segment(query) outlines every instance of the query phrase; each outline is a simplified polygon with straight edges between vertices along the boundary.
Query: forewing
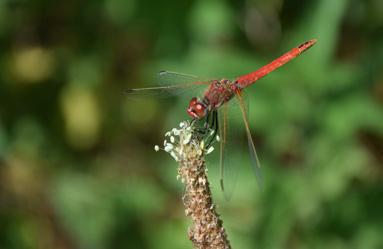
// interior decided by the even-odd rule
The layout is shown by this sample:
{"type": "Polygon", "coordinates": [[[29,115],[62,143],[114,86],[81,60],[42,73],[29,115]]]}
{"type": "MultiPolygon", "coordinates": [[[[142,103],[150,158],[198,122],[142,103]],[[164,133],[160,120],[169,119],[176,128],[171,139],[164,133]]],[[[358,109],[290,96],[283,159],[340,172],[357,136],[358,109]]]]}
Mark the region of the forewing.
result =
{"type": "Polygon", "coordinates": [[[163,98],[185,94],[192,96],[196,96],[200,95],[202,91],[209,83],[208,81],[203,82],[196,76],[185,74],[167,71],[161,71],[157,76],[157,85],[150,87],[137,88],[127,89],[125,92],[129,98],[141,98],[147,96],[159,98],[163,98]]]}
{"type": "Polygon", "coordinates": [[[194,83],[202,81],[198,76],[180,73],[176,72],[168,71],[160,71],[157,76],[157,80],[160,85],[172,85],[185,84],[194,83]]]}

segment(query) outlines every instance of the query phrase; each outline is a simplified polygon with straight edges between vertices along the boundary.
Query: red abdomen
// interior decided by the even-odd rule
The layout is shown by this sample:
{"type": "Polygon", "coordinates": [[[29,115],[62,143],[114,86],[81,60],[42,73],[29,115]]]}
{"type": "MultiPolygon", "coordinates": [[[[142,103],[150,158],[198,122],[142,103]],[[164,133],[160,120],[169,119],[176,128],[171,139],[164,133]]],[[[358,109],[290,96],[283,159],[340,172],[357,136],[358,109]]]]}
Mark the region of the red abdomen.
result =
{"type": "Polygon", "coordinates": [[[302,44],[286,53],[270,63],[262,67],[256,71],[239,77],[235,81],[243,88],[251,84],[278,68],[285,64],[299,55],[312,46],[316,43],[316,39],[313,39],[302,44]]]}

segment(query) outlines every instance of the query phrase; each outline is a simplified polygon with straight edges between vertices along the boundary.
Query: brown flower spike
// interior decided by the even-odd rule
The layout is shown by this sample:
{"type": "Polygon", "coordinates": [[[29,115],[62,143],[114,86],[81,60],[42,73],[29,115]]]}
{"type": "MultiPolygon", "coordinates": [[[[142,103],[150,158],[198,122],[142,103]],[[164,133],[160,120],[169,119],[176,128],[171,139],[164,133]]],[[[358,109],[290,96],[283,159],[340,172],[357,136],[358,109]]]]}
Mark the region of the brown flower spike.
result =
{"type": "MultiPolygon", "coordinates": [[[[165,134],[170,141],[164,140],[164,150],[169,153],[179,163],[178,174],[177,178],[187,187],[183,197],[183,201],[185,208],[185,214],[192,218],[192,224],[189,228],[188,235],[195,248],[204,249],[220,248],[227,249],[231,247],[221,220],[216,210],[216,206],[213,202],[207,176],[207,170],[205,163],[204,156],[210,153],[215,149],[212,146],[205,148],[206,141],[211,139],[212,133],[208,136],[201,136],[188,121],[180,123],[180,129],[175,128],[165,134]]],[[[159,146],[155,146],[156,151],[160,150],[159,146]]],[[[219,141],[218,135],[215,139],[219,141]]]]}

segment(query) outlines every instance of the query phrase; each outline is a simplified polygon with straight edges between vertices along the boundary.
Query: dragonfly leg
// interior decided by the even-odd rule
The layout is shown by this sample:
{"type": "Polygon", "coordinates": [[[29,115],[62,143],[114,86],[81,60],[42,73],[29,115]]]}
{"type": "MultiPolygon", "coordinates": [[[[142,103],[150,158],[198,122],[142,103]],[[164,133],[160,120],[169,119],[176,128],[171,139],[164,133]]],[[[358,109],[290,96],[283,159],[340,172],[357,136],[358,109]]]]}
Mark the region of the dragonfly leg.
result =
{"type": "MultiPolygon", "coordinates": [[[[214,129],[213,132],[213,133],[206,147],[207,148],[209,148],[213,142],[216,138],[216,136],[218,132],[219,127],[218,120],[218,112],[215,110],[214,110],[212,115],[213,115],[211,127],[210,125],[210,128],[214,129]]],[[[207,131],[209,131],[208,129],[207,131]]]]}
{"type": "MultiPolygon", "coordinates": [[[[211,114],[212,116],[211,112],[207,112],[209,113],[207,114],[204,126],[204,127],[206,130],[211,126],[209,125],[211,114]]],[[[214,116],[212,121],[213,123],[214,121],[214,116]]]]}
{"type": "Polygon", "coordinates": [[[208,129],[207,128],[206,129],[204,125],[203,127],[201,126],[195,126],[194,131],[195,131],[200,135],[205,136],[207,133],[208,129]]]}
{"type": "Polygon", "coordinates": [[[194,125],[197,120],[194,118],[193,118],[190,123],[191,126],[195,126],[194,125]]]}
{"type": "Polygon", "coordinates": [[[205,136],[208,134],[210,126],[211,128],[214,122],[214,116],[210,111],[203,120],[195,119],[193,119],[191,124],[194,126],[195,126],[195,131],[196,131],[201,135],[205,136]],[[213,119],[210,118],[213,116],[213,119]]]}
{"type": "Polygon", "coordinates": [[[194,132],[195,130],[198,134],[198,135],[202,136],[206,136],[208,129],[207,127],[206,129],[206,124],[205,120],[202,127],[202,123],[201,125],[200,120],[196,119],[192,119],[191,124],[190,122],[191,126],[194,126],[194,132]]]}
{"type": "Polygon", "coordinates": [[[205,147],[205,148],[209,148],[216,138],[218,131],[219,127],[218,122],[218,113],[215,109],[214,111],[208,113],[205,118],[200,124],[198,119],[193,119],[191,123],[192,125],[196,124],[195,126],[195,130],[199,135],[204,137],[209,136],[211,136],[210,137],[209,141],[205,147]]]}

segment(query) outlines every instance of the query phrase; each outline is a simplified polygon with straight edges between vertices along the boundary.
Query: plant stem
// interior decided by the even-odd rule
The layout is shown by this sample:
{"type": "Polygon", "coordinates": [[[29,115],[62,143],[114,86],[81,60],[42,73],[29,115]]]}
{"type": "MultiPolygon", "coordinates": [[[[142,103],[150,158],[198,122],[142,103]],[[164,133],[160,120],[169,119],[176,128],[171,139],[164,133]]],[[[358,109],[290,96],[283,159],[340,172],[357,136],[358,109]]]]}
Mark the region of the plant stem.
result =
{"type": "MultiPolygon", "coordinates": [[[[183,202],[185,207],[185,212],[192,220],[192,224],[189,228],[188,235],[195,248],[203,249],[212,248],[223,248],[227,249],[231,247],[221,220],[216,210],[216,206],[213,202],[208,180],[204,157],[204,150],[199,149],[195,144],[200,145],[202,141],[192,141],[189,143],[182,146],[182,158],[179,162],[178,175],[182,182],[185,184],[186,188],[183,198],[183,202]]],[[[199,139],[193,136],[192,140],[195,139],[199,139]]],[[[181,137],[181,145],[182,143],[182,135],[181,137]]]]}

